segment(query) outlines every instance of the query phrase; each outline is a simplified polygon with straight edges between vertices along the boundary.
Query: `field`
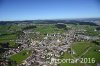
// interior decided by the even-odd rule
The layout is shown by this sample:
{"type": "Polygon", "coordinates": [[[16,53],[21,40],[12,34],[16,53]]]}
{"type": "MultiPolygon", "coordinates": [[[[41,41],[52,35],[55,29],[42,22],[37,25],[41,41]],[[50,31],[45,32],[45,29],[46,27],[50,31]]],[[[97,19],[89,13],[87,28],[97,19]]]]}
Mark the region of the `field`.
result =
{"type": "Polygon", "coordinates": [[[10,34],[6,35],[0,36],[0,42],[3,43],[8,42],[9,43],[9,47],[13,47],[15,44],[16,34],[10,34]]]}
{"type": "MultiPolygon", "coordinates": [[[[66,63],[62,63],[58,65],[63,66],[84,66],[84,64],[82,63],[77,62],[79,63],[72,63],[68,62],[66,63]]],[[[71,54],[65,53],[59,58],[62,59],[75,59],[70,55],[71,54]]]]}
{"type": "Polygon", "coordinates": [[[72,44],[72,50],[76,53],[72,56],[78,57],[84,52],[91,46],[91,43],[89,42],[76,42],[72,44]]]}
{"type": "Polygon", "coordinates": [[[21,30],[22,28],[23,27],[25,26],[18,26],[17,24],[7,24],[5,25],[0,25],[0,42],[3,43],[8,42],[9,43],[9,47],[14,47],[15,45],[15,41],[17,37],[17,31],[21,30]]]}
{"type": "Polygon", "coordinates": [[[51,24],[51,25],[46,24],[48,25],[37,25],[37,29],[36,27],[33,31],[39,32],[43,34],[48,33],[48,34],[59,33],[63,33],[64,31],[64,29],[59,29],[56,27],[54,27],[56,26],[51,24]]]}
{"type": "Polygon", "coordinates": [[[96,66],[96,63],[99,63],[100,61],[100,52],[97,50],[100,50],[100,46],[92,45],[92,48],[88,51],[90,52],[88,52],[82,57],[87,58],[95,58],[95,62],[96,60],[95,64],[93,64],[90,63],[91,66],[96,66]]]}
{"type": "MultiPolygon", "coordinates": [[[[100,46],[97,46],[95,43],[89,42],[87,40],[86,42],[76,42],[72,44],[72,50],[74,50],[75,54],[72,54],[72,56],[71,56],[71,54],[68,54],[68,53],[64,53],[65,54],[60,57],[61,59],[66,59],[66,58],[68,59],[68,58],[71,58],[72,59],[73,58],[74,59],[74,58],[79,58],[80,57],[80,58],[89,58],[92,59],[93,58],[95,59],[95,63],[86,63],[86,64],[85,63],[84,64],[79,62],[78,63],[73,63],[71,64],[71,63],[61,63],[60,66],[85,66],[87,64],[91,66],[96,66],[96,64],[100,62],[100,58],[99,57],[100,57],[100,52],[98,50],[100,50],[100,46]],[[88,50],[88,52],[85,51],[88,50]],[[85,53],[84,55],[83,53],[85,53]],[[72,56],[74,56],[72,57],[72,56]],[[75,57],[73,58],[73,57],[75,57]],[[91,48],[90,47],[91,47],[91,48]],[[90,48],[90,49],[89,48],[90,48]],[[89,49],[89,50],[88,50],[89,49]],[[85,53],[86,52],[86,53],[85,53]],[[82,55],[83,54],[83,55],[82,55]]],[[[100,42],[98,41],[100,45],[100,42]]]]}
{"type": "Polygon", "coordinates": [[[22,51],[16,54],[11,56],[9,59],[13,61],[16,61],[17,64],[22,63],[23,59],[24,60],[31,55],[31,54],[32,53],[27,50],[22,50],[22,51]]]}
{"type": "Polygon", "coordinates": [[[97,46],[93,43],[92,42],[78,42],[78,43],[72,45],[72,47],[76,53],[75,55],[72,56],[77,57],[81,56],[82,58],[91,58],[92,59],[92,58],[95,58],[95,61],[97,62],[94,64],[93,63],[89,63],[89,65],[91,65],[91,66],[96,66],[96,63],[100,62],[99,56],[100,57],[100,52],[95,50],[100,50],[100,46],[97,46]],[[82,53],[85,53],[83,56],[82,53]],[[89,49],[89,47],[92,47],[89,49]],[[88,52],[85,51],[88,50],[88,52]],[[89,49],[89,50],[88,50],[89,49]],[[86,53],[85,52],[86,52],[86,53]],[[82,56],[81,55],[82,55],[82,56]]]}

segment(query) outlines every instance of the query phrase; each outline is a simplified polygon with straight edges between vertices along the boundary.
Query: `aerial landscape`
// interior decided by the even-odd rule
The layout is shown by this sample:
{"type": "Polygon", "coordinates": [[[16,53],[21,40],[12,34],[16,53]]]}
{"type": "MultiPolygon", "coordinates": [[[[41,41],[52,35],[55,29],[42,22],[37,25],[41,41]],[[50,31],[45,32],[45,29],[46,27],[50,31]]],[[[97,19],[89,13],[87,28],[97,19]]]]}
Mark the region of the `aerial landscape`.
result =
{"type": "Polygon", "coordinates": [[[11,0],[7,1],[8,0],[1,0],[0,3],[0,10],[1,8],[0,15],[1,13],[0,18],[0,66],[100,66],[100,14],[99,10],[100,10],[98,7],[100,6],[98,3],[100,1],[94,0],[70,0],[72,1],[68,0],[46,0],[28,0],[14,0],[16,1],[11,0]],[[89,8],[89,7],[93,7],[94,8],[89,8]],[[85,11],[84,9],[85,7],[85,11]]]}

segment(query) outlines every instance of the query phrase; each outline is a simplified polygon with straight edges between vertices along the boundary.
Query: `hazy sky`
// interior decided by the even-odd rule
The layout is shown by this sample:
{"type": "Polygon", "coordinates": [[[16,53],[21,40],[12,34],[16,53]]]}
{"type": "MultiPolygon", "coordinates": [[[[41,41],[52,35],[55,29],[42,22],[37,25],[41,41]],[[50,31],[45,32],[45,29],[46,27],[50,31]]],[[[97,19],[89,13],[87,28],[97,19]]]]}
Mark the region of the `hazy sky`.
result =
{"type": "Polygon", "coordinates": [[[93,17],[96,18],[100,17],[100,1],[98,0],[0,0],[0,20],[26,20],[41,19],[54,19],[69,18],[89,18],[93,17]]]}

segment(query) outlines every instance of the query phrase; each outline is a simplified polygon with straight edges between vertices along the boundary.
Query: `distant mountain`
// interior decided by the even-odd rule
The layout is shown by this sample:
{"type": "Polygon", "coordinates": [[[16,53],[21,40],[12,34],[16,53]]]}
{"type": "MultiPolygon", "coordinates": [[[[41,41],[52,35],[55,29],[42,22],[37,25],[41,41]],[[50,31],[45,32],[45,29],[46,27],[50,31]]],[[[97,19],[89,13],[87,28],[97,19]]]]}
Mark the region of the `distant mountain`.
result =
{"type": "Polygon", "coordinates": [[[100,20],[98,21],[93,22],[96,23],[98,25],[100,25],[100,20]]]}
{"type": "Polygon", "coordinates": [[[0,21],[0,25],[9,24],[14,23],[18,24],[19,23],[23,23],[27,24],[31,23],[40,24],[51,24],[62,23],[69,24],[73,24],[86,25],[90,25],[94,26],[92,25],[96,26],[100,25],[100,18],[86,18],[82,19],[76,19],[70,20],[66,19],[62,20],[56,19],[58,20],[30,20],[16,21],[0,21]]]}
{"type": "Polygon", "coordinates": [[[98,24],[96,25],[100,25],[100,18],[84,18],[82,19],[77,19],[77,20],[85,22],[92,22],[98,24]]]}
{"type": "Polygon", "coordinates": [[[81,18],[76,20],[80,20],[91,21],[100,21],[100,18],[81,18]]]}

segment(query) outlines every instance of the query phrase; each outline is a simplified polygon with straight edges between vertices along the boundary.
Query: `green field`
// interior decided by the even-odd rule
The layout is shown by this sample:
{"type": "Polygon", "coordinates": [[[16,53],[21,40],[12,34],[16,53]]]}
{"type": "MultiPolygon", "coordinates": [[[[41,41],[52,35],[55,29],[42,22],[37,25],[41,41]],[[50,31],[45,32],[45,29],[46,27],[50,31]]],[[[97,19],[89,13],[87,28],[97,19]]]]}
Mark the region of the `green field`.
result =
{"type": "Polygon", "coordinates": [[[14,24],[15,25],[0,25],[0,43],[3,43],[8,42],[9,43],[9,47],[14,47],[16,38],[17,37],[16,32],[17,29],[18,31],[21,27],[14,24]]]}
{"type": "MultiPolygon", "coordinates": [[[[77,62],[79,63],[72,63],[66,62],[68,63],[61,63],[58,65],[63,66],[84,66],[84,64],[82,63],[77,62]]],[[[65,53],[59,58],[62,59],[73,59],[71,55],[67,53],[65,53]]]]}
{"type": "Polygon", "coordinates": [[[17,64],[22,63],[23,59],[24,60],[31,55],[31,52],[27,50],[22,50],[22,51],[16,54],[11,56],[9,59],[13,60],[11,61],[16,61],[17,64]]]}
{"type": "Polygon", "coordinates": [[[0,36],[0,42],[3,43],[8,42],[10,47],[13,47],[15,45],[16,35],[17,34],[12,34],[8,35],[0,36]]]}
{"type": "Polygon", "coordinates": [[[72,56],[78,57],[84,52],[91,46],[91,43],[89,42],[76,42],[72,44],[72,50],[76,51],[74,52],[76,53],[72,56]]]}
{"type": "Polygon", "coordinates": [[[91,66],[96,66],[96,63],[100,63],[100,52],[97,50],[100,50],[100,46],[92,45],[92,47],[89,52],[88,52],[82,57],[87,58],[95,58],[95,62],[96,60],[95,64],[90,63],[91,66]]]}
{"type": "MultiPolygon", "coordinates": [[[[100,52],[95,50],[100,50],[100,46],[96,46],[96,44],[91,42],[86,42],[88,41],[84,42],[77,42],[73,44],[72,43],[72,47],[76,53],[76,54],[72,56],[77,57],[78,57],[82,55],[82,53],[84,53],[90,46],[91,48],[86,54],[81,57],[84,58],[92,58],[90,59],[94,58],[95,58],[95,59],[96,63],[94,63],[89,63],[90,66],[96,66],[96,64],[97,63],[100,63],[100,58],[99,60],[100,54],[100,52]]],[[[98,42],[99,42],[99,41],[98,40],[98,42]]]]}
{"type": "Polygon", "coordinates": [[[37,29],[36,27],[33,31],[36,32],[40,32],[42,34],[49,33],[47,34],[58,33],[63,33],[64,31],[64,29],[58,29],[55,25],[49,24],[51,25],[37,25],[37,29]]]}
{"type": "MultiPolygon", "coordinates": [[[[73,55],[75,57],[75,58],[79,58],[81,56],[82,59],[83,58],[92,58],[90,59],[95,58],[95,61],[97,62],[93,63],[86,63],[91,66],[96,66],[97,63],[100,63],[100,57],[99,59],[100,55],[100,52],[97,50],[100,50],[100,45],[98,46],[94,43],[86,41],[84,42],[76,42],[71,45],[72,46],[72,50],[74,50],[75,54],[73,54],[72,55],[71,57],[71,55],[71,54],[66,53],[63,53],[65,54],[60,57],[61,59],[65,59],[68,58],[66,59],[70,58],[74,58],[72,57],[73,55]],[[85,53],[82,57],[81,55],[86,51],[89,47],[91,47],[87,53],[85,53]]],[[[78,63],[80,62],[76,63],[71,63],[73,64],[69,63],[61,63],[60,66],[85,66],[85,62],[84,64],[82,63],[78,63]]],[[[98,42],[99,42],[99,41],[98,40],[98,42]]]]}

